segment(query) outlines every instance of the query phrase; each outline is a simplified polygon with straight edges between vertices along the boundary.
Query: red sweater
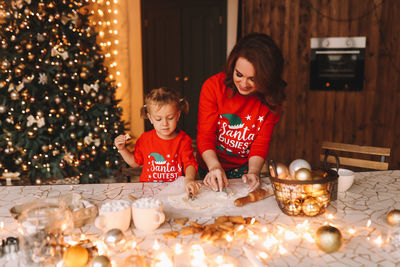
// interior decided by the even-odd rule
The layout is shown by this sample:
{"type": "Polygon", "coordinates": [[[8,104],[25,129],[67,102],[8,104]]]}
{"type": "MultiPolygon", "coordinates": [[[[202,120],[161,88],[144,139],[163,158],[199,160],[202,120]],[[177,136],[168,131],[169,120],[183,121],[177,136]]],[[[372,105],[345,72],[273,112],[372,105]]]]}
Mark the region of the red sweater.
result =
{"type": "Polygon", "coordinates": [[[197,169],[197,164],[193,154],[192,140],[184,131],[179,131],[179,134],[175,138],[167,140],[161,139],[153,128],[153,130],[143,133],[137,141],[135,146],[134,157],[136,163],[144,166],[140,178],[140,182],[172,182],[178,177],[184,175],[184,172],[187,166],[192,165],[197,169]]]}
{"type": "MultiPolygon", "coordinates": [[[[261,100],[257,95],[243,96],[237,93],[232,97],[228,97],[232,89],[227,88],[224,82],[226,75],[223,73],[219,73],[206,80],[202,87],[200,95],[198,119],[197,132],[197,144],[200,155],[205,151],[210,149],[216,151],[218,157],[223,168],[227,170],[241,166],[247,163],[249,158],[253,156],[259,156],[266,159],[270,142],[275,124],[279,121],[280,115],[280,111],[273,113],[261,100]]],[[[207,170],[205,164],[202,160],[198,163],[207,170]]]]}

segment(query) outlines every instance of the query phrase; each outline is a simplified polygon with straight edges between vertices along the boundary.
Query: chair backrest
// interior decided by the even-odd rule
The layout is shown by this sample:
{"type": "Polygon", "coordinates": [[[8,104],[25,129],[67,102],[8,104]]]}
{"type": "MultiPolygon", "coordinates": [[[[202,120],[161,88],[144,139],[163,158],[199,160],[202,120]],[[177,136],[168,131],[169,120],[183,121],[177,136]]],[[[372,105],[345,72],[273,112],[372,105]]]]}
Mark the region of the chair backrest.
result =
{"type": "MultiPolygon", "coordinates": [[[[325,156],[325,152],[328,150],[336,154],[338,157],[341,165],[351,166],[356,167],[369,169],[380,170],[388,170],[389,163],[385,161],[386,157],[390,156],[391,149],[382,147],[362,146],[350,144],[332,142],[324,141],[322,144],[322,150],[323,152],[320,156],[320,160],[323,161],[325,156]],[[350,153],[352,157],[355,154],[359,154],[370,155],[371,158],[380,156],[379,160],[362,159],[346,156],[350,153]],[[345,156],[341,156],[341,154],[347,154],[345,156]]],[[[332,156],[328,156],[327,163],[336,163],[336,159],[332,156]]]]}

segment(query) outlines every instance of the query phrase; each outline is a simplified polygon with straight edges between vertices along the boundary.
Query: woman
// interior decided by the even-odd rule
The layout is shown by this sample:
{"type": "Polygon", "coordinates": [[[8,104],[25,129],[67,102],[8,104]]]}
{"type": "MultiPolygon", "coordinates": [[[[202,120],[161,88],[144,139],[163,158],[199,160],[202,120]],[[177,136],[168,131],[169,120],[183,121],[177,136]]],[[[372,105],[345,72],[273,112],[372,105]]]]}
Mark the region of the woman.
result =
{"type": "Polygon", "coordinates": [[[253,191],[260,185],[259,178],[261,170],[267,156],[269,145],[274,127],[280,117],[280,106],[285,98],[284,88],[286,84],[281,77],[283,69],[283,57],[281,52],[270,36],[259,33],[252,33],[242,38],[235,46],[228,57],[224,71],[209,78],[204,82],[200,95],[197,134],[198,158],[200,175],[204,180],[204,184],[216,191],[229,186],[228,178],[242,178],[243,182],[249,184],[249,190],[253,191]]]}

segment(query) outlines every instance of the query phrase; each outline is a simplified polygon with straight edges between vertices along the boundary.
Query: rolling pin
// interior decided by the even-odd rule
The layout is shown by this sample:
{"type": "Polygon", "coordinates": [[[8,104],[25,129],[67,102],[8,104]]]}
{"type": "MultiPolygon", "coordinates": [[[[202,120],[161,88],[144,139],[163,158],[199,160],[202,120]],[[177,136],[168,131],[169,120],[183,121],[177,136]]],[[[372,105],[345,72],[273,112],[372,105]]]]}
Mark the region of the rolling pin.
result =
{"type": "Polygon", "coordinates": [[[270,192],[264,189],[259,188],[251,192],[246,196],[241,198],[239,198],[234,201],[234,205],[239,207],[245,205],[249,203],[258,201],[264,199],[269,196],[272,195],[270,192]]]}

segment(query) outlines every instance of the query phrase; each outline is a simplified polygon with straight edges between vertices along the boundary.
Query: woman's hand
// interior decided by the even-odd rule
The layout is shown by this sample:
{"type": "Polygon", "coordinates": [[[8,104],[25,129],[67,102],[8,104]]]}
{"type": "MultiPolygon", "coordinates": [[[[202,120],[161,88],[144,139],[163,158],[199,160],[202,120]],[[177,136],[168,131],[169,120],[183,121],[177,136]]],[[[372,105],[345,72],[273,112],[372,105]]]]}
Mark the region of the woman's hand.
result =
{"type": "Polygon", "coordinates": [[[126,135],[120,135],[116,137],[114,141],[114,145],[116,146],[119,151],[121,151],[125,149],[126,137],[126,135]]]}
{"type": "Polygon", "coordinates": [[[216,168],[209,170],[209,171],[203,181],[205,185],[215,191],[222,191],[223,188],[229,186],[229,183],[227,178],[225,172],[222,167],[220,168],[216,168]]]}
{"type": "Polygon", "coordinates": [[[185,187],[188,197],[191,193],[194,197],[195,196],[197,195],[199,190],[201,187],[201,183],[196,181],[188,181],[187,183],[185,179],[185,187]]]}
{"type": "Polygon", "coordinates": [[[249,191],[251,192],[258,188],[260,185],[260,180],[259,175],[252,173],[247,173],[242,176],[242,180],[243,182],[248,184],[249,186],[249,191]]]}

